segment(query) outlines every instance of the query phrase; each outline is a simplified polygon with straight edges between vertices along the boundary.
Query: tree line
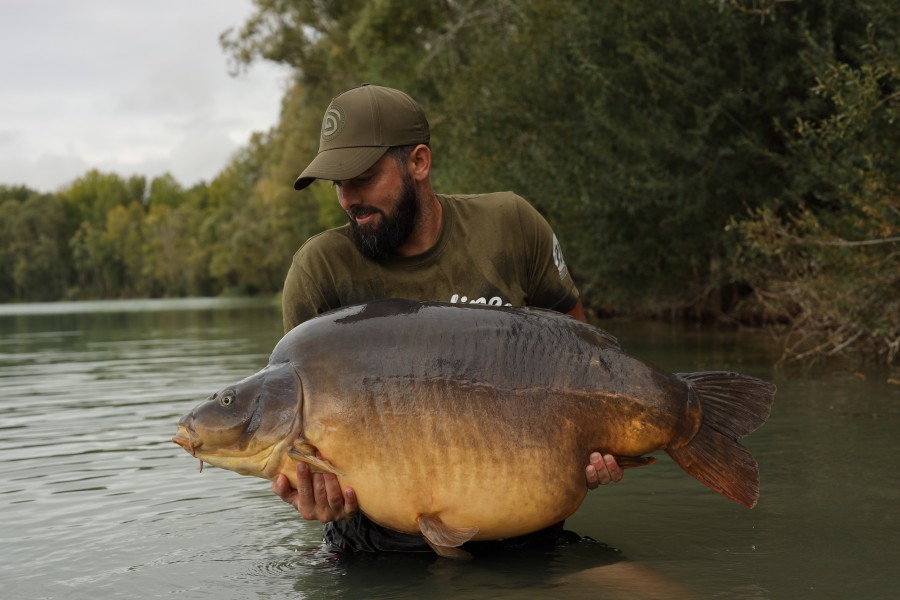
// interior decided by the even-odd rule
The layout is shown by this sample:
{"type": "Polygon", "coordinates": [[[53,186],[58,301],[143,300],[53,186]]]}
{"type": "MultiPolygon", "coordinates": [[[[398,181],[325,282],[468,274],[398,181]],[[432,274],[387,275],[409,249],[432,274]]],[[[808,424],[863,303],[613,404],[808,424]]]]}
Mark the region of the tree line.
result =
{"type": "Polygon", "coordinates": [[[294,81],[283,97],[280,122],[269,131],[255,134],[214,180],[184,190],[171,176],[148,179],[89,172],[53,195],[8,185],[0,188],[0,301],[279,292],[291,255],[308,236],[345,220],[327,183],[296,193],[291,183],[317,149],[322,112],[333,96],[364,81],[402,88],[422,103],[432,125],[435,189],[463,194],[511,188],[531,201],[553,224],[588,308],[598,315],[637,314],[772,326],[783,337],[786,359],[858,354],[891,363],[900,351],[900,235],[898,101],[900,14],[891,0],[659,0],[655,1],[451,0],[412,3],[399,0],[257,0],[249,21],[222,34],[222,44],[236,71],[264,59],[290,65],[294,81]]]}

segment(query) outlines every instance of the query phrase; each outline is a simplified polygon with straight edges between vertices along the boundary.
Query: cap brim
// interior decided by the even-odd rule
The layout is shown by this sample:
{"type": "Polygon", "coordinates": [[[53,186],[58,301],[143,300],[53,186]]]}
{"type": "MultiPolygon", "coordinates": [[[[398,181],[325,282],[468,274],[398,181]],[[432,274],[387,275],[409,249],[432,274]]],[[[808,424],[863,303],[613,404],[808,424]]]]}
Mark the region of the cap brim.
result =
{"type": "Polygon", "coordinates": [[[370,167],[384,155],[388,148],[380,146],[372,147],[337,148],[320,152],[300,175],[293,185],[296,190],[302,190],[317,179],[324,179],[334,181],[340,181],[353,178],[359,175],[370,167]]]}

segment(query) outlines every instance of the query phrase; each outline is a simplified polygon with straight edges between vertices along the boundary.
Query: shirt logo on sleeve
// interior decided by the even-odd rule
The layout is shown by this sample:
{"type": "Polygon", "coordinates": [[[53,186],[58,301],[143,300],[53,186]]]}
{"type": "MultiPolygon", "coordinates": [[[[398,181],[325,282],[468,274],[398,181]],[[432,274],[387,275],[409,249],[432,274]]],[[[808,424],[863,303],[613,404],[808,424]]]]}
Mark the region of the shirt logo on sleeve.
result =
{"type": "Polygon", "coordinates": [[[568,270],[564,260],[561,247],[555,234],[554,233],[552,242],[553,244],[552,252],[553,260],[558,271],[560,279],[565,279],[568,274],[568,270]]]}

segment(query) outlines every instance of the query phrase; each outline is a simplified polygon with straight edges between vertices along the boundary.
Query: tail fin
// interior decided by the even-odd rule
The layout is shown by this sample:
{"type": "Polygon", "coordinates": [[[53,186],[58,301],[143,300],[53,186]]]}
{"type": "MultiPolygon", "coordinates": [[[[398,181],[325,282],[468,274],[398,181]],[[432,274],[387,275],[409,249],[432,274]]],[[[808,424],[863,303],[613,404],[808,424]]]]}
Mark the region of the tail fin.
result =
{"type": "Polygon", "coordinates": [[[759,494],[759,473],[757,464],[749,452],[737,441],[760,427],[769,415],[776,390],[775,385],[757,378],[730,372],[701,372],[676,375],[688,384],[692,394],[702,407],[703,421],[697,434],[685,447],[666,450],[672,459],[697,480],[723,495],[749,508],[755,507],[759,494]]]}

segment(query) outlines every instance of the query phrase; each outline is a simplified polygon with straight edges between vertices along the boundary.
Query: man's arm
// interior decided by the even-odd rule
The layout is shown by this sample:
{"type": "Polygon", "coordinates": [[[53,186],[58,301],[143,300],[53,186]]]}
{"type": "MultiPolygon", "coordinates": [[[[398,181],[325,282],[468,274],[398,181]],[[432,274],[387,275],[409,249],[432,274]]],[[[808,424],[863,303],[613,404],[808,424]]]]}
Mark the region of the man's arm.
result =
{"type": "Polygon", "coordinates": [[[573,317],[578,320],[586,323],[586,317],[583,310],[583,306],[580,297],[576,302],[575,306],[569,311],[566,314],[573,317]]]}

